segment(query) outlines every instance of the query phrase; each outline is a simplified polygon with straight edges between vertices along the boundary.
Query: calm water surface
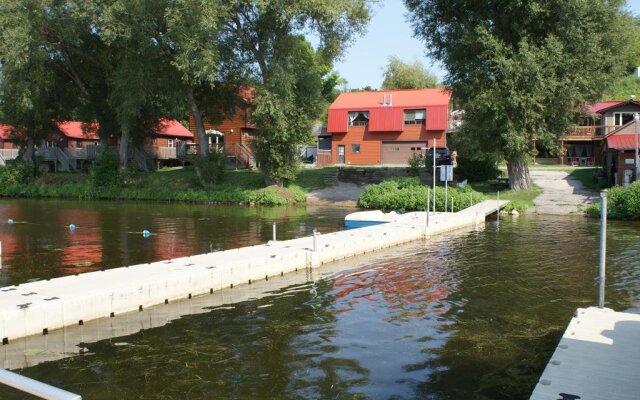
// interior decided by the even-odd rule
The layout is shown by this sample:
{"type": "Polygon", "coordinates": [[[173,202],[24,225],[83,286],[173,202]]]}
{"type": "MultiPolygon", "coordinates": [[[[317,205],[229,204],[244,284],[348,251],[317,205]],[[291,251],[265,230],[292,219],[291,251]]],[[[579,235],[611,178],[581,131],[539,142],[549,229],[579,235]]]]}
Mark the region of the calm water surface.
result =
{"type": "MultiPolygon", "coordinates": [[[[527,399],[576,307],[592,306],[596,300],[598,223],[581,218],[523,216],[488,225],[484,230],[461,233],[426,244],[416,243],[366,259],[352,259],[341,269],[320,271],[316,280],[275,290],[269,297],[214,308],[205,313],[183,317],[159,328],[149,329],[124,337],[83,344],[89,353],[20,370],[22,374],[80,393],[87,399],[308,399],[527,399]]],[[[1,276],[5,284],[63,274],[81,268],[100,268],[160,258],[260,242],[270,239],[272,212],[282,221],[283,238],[306,234],[316,225],[326,230],[339,229],[344,210],[320,212],[184,206],[30,202],[0,203],[0,216],[4,222],[9,214],[26,224],[0,225],[0,238],[16,242],[1,276]],[[75,245],[81,229],[71,236],[63,227],[71,221],[66,215],[86,218],[87,229],[95,233],[90,245],[101,247],[85,254],[101,254],[93,259],[75,258],[66,248],[75,245]],[[159,234],[145,242],[137,232],[147,228],[159,234]],[[93,263],[89,267],[77,267],[81,262],[93,263]]],[[[640,224],[613,223],[609,224],[607,305],[617,310],[640,312],[640,224]]],[[[0,388],[0,399],[17,399],[23,396],[0,388]]]]}

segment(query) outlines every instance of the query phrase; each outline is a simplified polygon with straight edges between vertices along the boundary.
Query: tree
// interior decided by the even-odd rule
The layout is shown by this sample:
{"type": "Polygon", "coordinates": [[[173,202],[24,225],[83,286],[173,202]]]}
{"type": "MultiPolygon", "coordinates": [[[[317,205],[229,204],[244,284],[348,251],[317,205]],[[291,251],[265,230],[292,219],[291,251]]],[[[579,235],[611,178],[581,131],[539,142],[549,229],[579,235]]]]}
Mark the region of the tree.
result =
{"type": "Polygon", "coordinates": [[[397,57],[391,56],[383,74],[384,78],[382,85],[382,90],[399,89],[410,89],[431,88],[440,87],[437,77],[428,71],[420,61],[415,60],[411,63],[406,63],[397,57]]]}
{"type": "Polygon", "coordinates": [[[533,139],[543,144],[553,145],[577,121],[585,104],[599,99],[607,83],[622,73],[622,56],[611,43],[625,43],[629,39],[625,34],[627,23],[620,8],[625,1],[576,0],[484,1],[404,0],[412,15],[418,16],[413,23],[416,35],[425,41],[430,54],[444,64],[449,72],[444,83],[452,88],[455,101],[465,110],[465,120],[462,129],[476,136],[486,151],[498,151],[506,158],[511,189],[525,189],[530,187],[528,164],[533,139]]]}
{"type": "Polygon", "coordinates": [[[232,2],[229,16],[222,31],[222,41],[234,56],[237,65],[243,68],[244,74],[257,86],[253,117],[256,124],[256,137],[254,141],[254,149],[259,166],[265,174],[266,183],[281,185],[287,180],[293,178],[298,165],[297,146],[311,141],[311,126],[322,110],[322,77],[330,68],[354,34],[362,31],[368,19],[368,8],[366,0],[343,0],[331,2],[319,2],[304,0],[286,1],[238,1],[232,2]],[[317,50],[313,50],[302,34],[313,32],[321,39],[317,50]]]}
{"type": "Polygon", "coordinates": [[[640,99],[640,78],[635,76],[626,76],[615,81],[607,87],[602,97],[603,100],[630,100],[634,95],[636,99],[640,99]]]}

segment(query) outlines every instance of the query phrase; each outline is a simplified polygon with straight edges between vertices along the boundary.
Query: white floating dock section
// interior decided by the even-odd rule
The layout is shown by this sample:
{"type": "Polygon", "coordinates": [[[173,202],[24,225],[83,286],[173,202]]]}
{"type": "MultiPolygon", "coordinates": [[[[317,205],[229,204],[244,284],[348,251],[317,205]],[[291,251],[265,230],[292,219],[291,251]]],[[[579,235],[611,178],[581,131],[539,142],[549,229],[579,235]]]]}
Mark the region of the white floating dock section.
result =
{"type": "Polygon", "coordinates": [[[616,312],[610,309],[591,307],[577,310],[533,392],[530,400],[640,400],[640,315],[636,314],[616,312]]]}
{"type": "Polygon", "coordinates": [[[279,275],[305,268],[314,268],[326,263],[417,240],[429,236],[484,223],[485,216],[495,212],[508,202],[485,201],[460,212],[431,214],[429,228],[425,229],[425,214],[398,222],[320,235],[316,239],[308,237],[157,262],[88,273],[0,288],[0,338],[4,345],[14,339],[36,334],[47,334],[52,330],[104,317],[108,317],[206,293],[279,275]]]}

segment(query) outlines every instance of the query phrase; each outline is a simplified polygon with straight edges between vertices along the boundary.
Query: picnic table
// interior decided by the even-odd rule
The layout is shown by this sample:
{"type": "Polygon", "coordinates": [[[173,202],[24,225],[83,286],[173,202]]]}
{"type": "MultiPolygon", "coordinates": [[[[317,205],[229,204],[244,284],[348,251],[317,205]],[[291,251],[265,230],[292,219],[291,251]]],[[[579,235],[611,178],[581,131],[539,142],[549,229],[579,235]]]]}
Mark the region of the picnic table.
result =
{"type": "Polygon", "coordinates": [[[509,178],[501,177],[498,178],[492,181],[489,181],[489,184],[493,187],[497,189],[508,189],[509,187],[509,178]]]}

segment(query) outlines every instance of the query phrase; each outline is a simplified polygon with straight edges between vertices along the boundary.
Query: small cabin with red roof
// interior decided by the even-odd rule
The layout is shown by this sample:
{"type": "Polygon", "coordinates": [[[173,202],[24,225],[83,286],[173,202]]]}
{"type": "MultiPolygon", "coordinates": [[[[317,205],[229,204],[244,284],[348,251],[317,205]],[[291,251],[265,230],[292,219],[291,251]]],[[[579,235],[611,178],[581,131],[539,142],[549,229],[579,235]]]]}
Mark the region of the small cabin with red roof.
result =
{"type": "Polygon", "coordinates": [[[610,184],[615,185],[623,185],[628,184],[639,178],[636,176],[635,153],[636,149],[639,144],[637,134],[640,133],[640,123],[636,122],[631,115],[630,121],[614,130],[605,136],[603,140],[603,164],[604,170],[610,184]]]}
{"type": "Polygon", "coordinates": [[[437,88],[433,89],[397,90],[358,92],[347,92],[340,94],[328,109],[327,133],[331,135],[332,161],[335,164],[365,165],[370,164],[406,164],[413,153],[423,153],[425,149],[432,147],[434,138],[438,147],[446,147],[446,133],[448,128],[451,93],[448,89],[437,88]]]}
{"type": "Polygon", "coordinates": [[[11,160],[17,158],[19,151],[19,149],[12,137],[13,130],[12,126],[5,124],[0,124],[0,166],[5,165],[6,161],[11,160]]]}

